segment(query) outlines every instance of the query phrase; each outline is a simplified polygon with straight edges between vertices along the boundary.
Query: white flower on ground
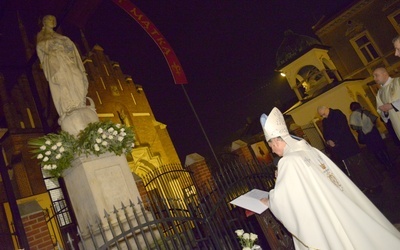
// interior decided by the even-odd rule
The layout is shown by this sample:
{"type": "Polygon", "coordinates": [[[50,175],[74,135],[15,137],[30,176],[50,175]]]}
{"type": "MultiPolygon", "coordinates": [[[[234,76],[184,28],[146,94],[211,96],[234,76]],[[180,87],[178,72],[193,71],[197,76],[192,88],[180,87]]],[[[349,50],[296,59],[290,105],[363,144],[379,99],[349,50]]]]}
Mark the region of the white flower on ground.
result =
{"type": "Polygon", "coordinates": [[[56,150],[57,149],[57,145],[53,145],[51,148],[52,150],[56,150]]]}
{"type": "Polygon", "coordinates": [[[121,124],[116,124],[116,127],[119,128],[121,127],[121,124]]]}
{"type": "Polygon", "coordinates": [[[56,159],[60,159],[61,158],[61,154],[57,154],[56,157],[56,159]]]}
{"type": "Polygon", "coordinates": [[[106,146],[108,145],[108,142],[107,141],[103,141],[101,144],[101,145],[106,146]]]}
{"type": "Polygon", "coordinates": [[[102,141],[102,139],[98,138],[96,140],[97,143],[101,143],[102,141]]]}
{"type": "Polygon", "coordinates": [[[100,134],[103,133],[103,129],[101,128],[99,128],[97,132],[100,134]]]}
{"type": "Polygon", "coordinates": [[[111,126],[108,130],[109,133],[112,133],[114,130],[113,126],[112,128],[111,126]]]}
{"type": "Polygon", "coordinates": [[[110,136],[109,134],[108,139],[112,140],[114,138],[111,134],[110,136]]]}
{"type": "Polygon", "coordinates": [[[64,146],[63,148],[62,146],[59,150],[60,153],[63,153],[65,150],[64,146]]]}
{"type": "Polygon", "coordinates": [[[251,248],[249,247],[245,247],[241,250],[251,250],[251,248]]]}
{"type": "Polygon", "coordinates": [[[47,151],[46,150],[45,155],[49,156],[47,155],[51,155],[51,151],[47,151]]]}
{"type": "Polygon", "coordinates": [[[43,168],[45,170],[49,170],[51,166],[49,165],[44,165],[43,168]]]}
{"type": "Polygon", "coordinates": [[[47,162],[49,159],[47,156],[43,158],[43,162],[47,162]]]}
{"type": "Polygon", "coordinates": [[[100,149],[98,144],[95,144],[94,147],[95,151],[100,151],[100,149]]]}
{"type": "Polygon", "coordinates": [[[53,164],[51,165],[51,169],[56,169],[57,167],[57,165],[53,164]]]}
{"type": "Polygon", "coordinates": [[[45,144],[47,145],[51,145],[51,141],[50,140],[46,140],[45,144]]]}
{"type": "Polygon", "coordinates": [[[45,150],[46,148],[45,144],[44,146],[43,144],[41,147],[40,145],[40,150],[45,150]]]}
{"type": "Polygon", "coordinates": [[[258,237],[256,234],[250,233],[245,233],[244,230],[240,229],[235,231],[240,241],[240,243],[242,247],[242,249],[254,249],[252,248],[257,245],[254,244],[258,237]]]}
{"type": "Polygon", "coordinates": [[[241,237],[244,233],[244,230],[242,229],[238,230],[237,230],[234,232],[238,235],[237,236],[241,237]]]}
{"type": "Polygon", "coordinates": [[[118,134],[118,131],[114,131],[113,130],[112,135],[114,135],[114,136],[118,134]]]}
{"type": "Polygon", "coordinates": [[[121,142],[124,138],[125,137],[119,136],[118,135],[117,140],[121,142]]]}
{"type": "Polygon", "coordinates": [[[43,158],[43,154],[38,154],[37,159],[42,159],[43,158]]]}
{"type": "Polygon", "coordinates": [[[106,139],[107,137],[107,135],[106,134],[102,134],[102,139],[106,139]]]}
{"type": "Polygon", "coordinates": [[[58,142],[56,145],[58,146],[56,147],[61,147],[62,146],[62,142],[58,142]]]}
{"type": "Polygon", "coordinates": [[[126,133],[125,132],[121,132],[120,135],[122,136],[126,136],[126,133]]]}

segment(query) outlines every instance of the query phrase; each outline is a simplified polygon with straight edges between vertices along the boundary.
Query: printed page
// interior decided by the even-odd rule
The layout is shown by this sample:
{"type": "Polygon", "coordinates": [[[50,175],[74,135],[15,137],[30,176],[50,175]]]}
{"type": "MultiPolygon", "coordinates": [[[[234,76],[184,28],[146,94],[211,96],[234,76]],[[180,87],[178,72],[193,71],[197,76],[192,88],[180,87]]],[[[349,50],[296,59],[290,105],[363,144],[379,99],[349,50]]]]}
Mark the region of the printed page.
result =
{"type": "Polygon", "coordinates": [[[246,209],[254,212],[258,214],[260,214],[265,211],[269,207],[260,201],[261,198],[268,198],[269,193],[266,191],[261,190],[257,189],[254,189],[242,195],[235,199],[230,202],[232,204],[246,209]]]}

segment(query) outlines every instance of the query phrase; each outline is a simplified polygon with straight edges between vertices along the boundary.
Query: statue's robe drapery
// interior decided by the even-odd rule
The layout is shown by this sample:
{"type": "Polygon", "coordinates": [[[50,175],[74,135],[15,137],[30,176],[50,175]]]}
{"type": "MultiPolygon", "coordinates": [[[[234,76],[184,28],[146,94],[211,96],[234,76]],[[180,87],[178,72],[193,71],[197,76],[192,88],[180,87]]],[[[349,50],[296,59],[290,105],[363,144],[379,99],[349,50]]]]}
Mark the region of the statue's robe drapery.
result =
{"type": "Polygon", "coordinates": [[[53,101],[60,118],[62,118],[68,112],[77,108],[86,106],[86,98],[88,86],[88,82],[84,67],[79,53],[74,43],[69,38],[54,32],[51,36],[38,42],[36,48],[45,76],[49,83],[53,101]]]}

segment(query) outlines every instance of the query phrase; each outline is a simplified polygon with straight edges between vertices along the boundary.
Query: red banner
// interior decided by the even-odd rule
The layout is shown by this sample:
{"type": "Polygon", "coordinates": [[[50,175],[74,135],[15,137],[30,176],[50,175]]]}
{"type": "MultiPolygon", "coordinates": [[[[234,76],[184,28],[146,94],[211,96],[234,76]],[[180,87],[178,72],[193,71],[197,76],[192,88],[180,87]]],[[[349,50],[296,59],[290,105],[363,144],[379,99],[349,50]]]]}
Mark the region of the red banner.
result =
{"type": "Polygon", "coordinates": [[[175,84],[186,84],[187,80],[185,74],[181,65],[175,53],[167,41],[161,33],[152,22],[148,19],[144,13],[128,0],[113,0],[113,2],[123,9],[126,12],[138,23],[141,25],[141,26],[153,40],[157,45],[163,54],[167,62],[174,80],[175,84]]]}

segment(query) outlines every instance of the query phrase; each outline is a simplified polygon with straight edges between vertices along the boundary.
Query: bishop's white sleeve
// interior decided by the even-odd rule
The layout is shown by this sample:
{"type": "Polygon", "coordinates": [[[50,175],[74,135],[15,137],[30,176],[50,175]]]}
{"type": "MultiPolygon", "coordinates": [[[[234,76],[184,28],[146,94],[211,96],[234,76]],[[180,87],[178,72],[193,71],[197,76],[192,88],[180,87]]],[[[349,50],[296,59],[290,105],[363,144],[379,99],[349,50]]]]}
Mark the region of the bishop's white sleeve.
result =
{"type": "Polygon", "coordinates": [[[398,99],[396,100],[391,103],[394,108],[395,108],[396,112],[400,111],[400,99],[398,99]]]}

